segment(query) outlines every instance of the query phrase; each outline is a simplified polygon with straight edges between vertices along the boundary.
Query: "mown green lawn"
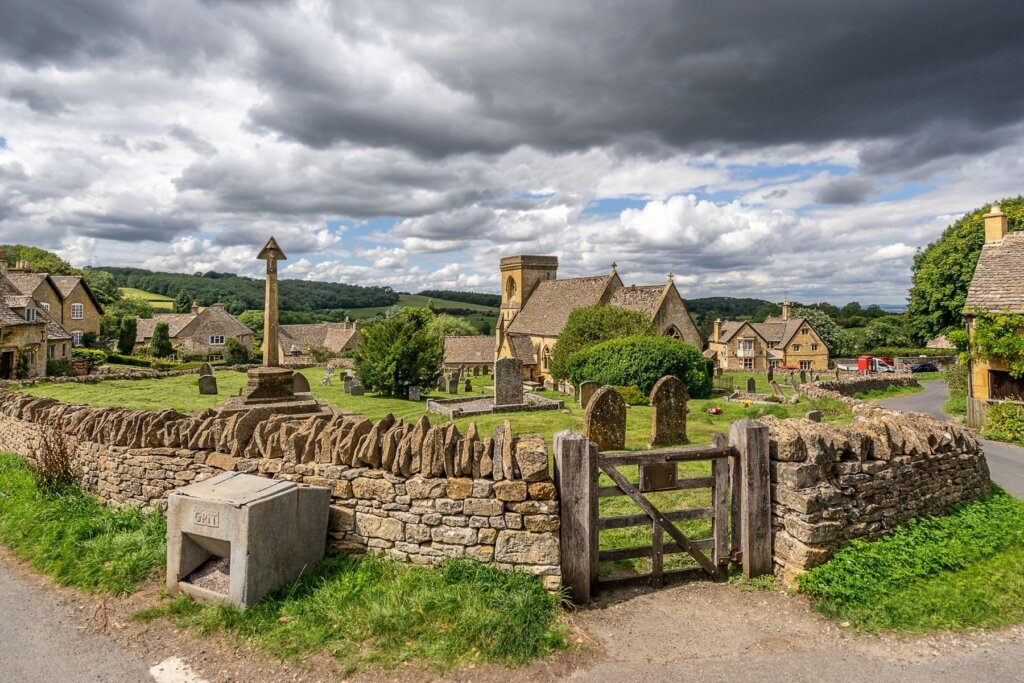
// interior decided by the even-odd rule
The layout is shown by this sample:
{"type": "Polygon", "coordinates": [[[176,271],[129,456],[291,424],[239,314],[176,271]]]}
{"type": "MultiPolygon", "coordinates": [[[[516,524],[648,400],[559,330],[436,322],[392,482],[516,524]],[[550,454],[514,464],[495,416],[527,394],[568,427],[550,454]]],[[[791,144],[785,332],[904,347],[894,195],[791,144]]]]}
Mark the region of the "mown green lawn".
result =
{"type": "Polygon", "coordinates": [[[1024,503],[995,487],[992,493],[979,500],[961,505],[945,517],[916,519],[879,541],[853,541],[822,566],[813,569],[800,580],[800,590],[812,597],[819,612],[860,630],[920,632],[941,629],[994,628],[1020,622],[1024,617],[1024,503]]]}

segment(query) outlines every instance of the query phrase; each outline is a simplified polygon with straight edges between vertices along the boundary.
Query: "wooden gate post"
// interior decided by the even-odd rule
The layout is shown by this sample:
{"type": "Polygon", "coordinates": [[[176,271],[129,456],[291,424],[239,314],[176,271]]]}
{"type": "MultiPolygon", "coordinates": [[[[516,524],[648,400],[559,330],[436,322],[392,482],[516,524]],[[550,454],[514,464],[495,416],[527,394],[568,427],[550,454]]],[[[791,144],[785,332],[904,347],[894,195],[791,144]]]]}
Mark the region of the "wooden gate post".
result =
{"type": "Polygon", "coordinates": [[[554,434],[554,478],[560,501],[561,520],[560,537],[560,553],[563,586],[569,590],[573,601],[577,604],[588,604],[596,589],[598,574],[598,481],[597,448],[583,435],[570,429],[554,434]]]}
{"type": "Polygon", "coordinates": [[[741,475],[741,531],[740,548],[742,555],[743,574],[747,579],[773,573],[773,565],[771,543],[771,511],[769,433],[766,426],[750,419],[743,419],[730,424],[730,442],[739,452],[739,468],[741,475]]]}

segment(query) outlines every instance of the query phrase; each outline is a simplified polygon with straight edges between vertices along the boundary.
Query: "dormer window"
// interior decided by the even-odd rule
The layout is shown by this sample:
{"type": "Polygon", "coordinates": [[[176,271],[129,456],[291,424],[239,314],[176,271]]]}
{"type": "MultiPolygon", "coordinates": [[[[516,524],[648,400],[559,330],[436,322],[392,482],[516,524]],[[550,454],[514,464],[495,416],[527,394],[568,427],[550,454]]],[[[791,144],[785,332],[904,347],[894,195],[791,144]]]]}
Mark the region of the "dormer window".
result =
{"type": "Polygon", "coordinates": [[[37,320],[37,312],[35,308],[26,308],[25,317],[26,321],[30,323],[35,323],[37,320]]]}

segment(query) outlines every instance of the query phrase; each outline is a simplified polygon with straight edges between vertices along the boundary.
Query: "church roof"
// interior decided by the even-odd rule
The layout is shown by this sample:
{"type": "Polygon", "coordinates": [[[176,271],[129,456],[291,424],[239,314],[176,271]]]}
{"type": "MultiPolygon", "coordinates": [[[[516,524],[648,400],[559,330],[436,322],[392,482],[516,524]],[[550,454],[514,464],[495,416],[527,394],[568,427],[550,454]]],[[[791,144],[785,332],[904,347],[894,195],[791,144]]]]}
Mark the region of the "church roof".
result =
{"type": "Polygon", "coordinates": [[[573,310],[598,304],[609,282],[611,275],[560,280],[548,280],[540,282],[521,310],[516,316],[508,329],[509,334],[529,334],[541,336],[556,336],[560,334],[573,310]]]}
{"type": "Polygon", "coordinates": [[[638,286],[634,285],[616,290],[609,299],[609,305],[620,308],[642,312],[652,317],[657,313],[657,308],[665,292],[665,284],[660,285],[654,285],[638,286]]]}
{"type": "Polygon", "coordinates": [[[983,246],[969,289],[963,312],[969,314],[976,308],[991,312],[1024,314],[1024,279],[1021,275],[1024,270],[1024,232],[1007,233],[1001,241],[986,242],[983,246]]]}
{"type": "Polygon", "coordinates": [[[463,364],[470,365],[493,364],[495,357],[495,347],[496,341],[494,336],[473,335],[469,336],[446,336],[444,342],[444,357],[443,362],[448,365],[459,365],[463,364]]]}

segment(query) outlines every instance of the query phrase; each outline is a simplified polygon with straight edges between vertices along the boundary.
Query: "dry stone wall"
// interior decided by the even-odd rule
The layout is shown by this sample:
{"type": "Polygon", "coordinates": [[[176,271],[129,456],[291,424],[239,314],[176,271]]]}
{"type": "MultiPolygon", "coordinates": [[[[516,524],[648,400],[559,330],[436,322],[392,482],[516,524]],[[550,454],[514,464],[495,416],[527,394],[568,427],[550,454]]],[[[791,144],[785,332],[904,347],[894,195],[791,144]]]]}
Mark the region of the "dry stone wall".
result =
{"type": "Polygon", "coordinates": [[[909,381],[903,377],[883,379],[867,378],[822,382],[806,386],[805,394],[839,399],[850,404],[857,416],[850,425],[821,424],[807,419],[762,418],[770,433],[773,529],[773,553],[779,572],[787,580],[828,560],[835,551],[850,540],[876,538],[917,516],[943,514],[959,503],[982,496],[991,490],[991,479],[982,449],[972,431],[952,423],[938,421],[925,414],[893,412],[845,396],[853,393],[909,381]]]}
{"type": "Polygon", "coordinates": [[[472,423],[464,436],[453,423],[431,425],[425,416],[413,424],[387,416],[375,423],[355,414],[296,419],[255,410],[226,418],[210,410],[194,416],[174,412],[91,408],[12,392],[0,395],[0,449],[30,455],[41,429],[53,425],[73,440],[82,487],[110,503],[145,508],[162,507],[171,490],[222,471],[238,471],[332,488],[329,542],[348,551],[368,549],[408,562],[431,565],[449,557],[464,556],[540,575],[549,589],[560,587],[559,504],[549,473],[546,441],[539,435],[514,435],[507,420],[489,435],[482,435],[472,423]]]}

